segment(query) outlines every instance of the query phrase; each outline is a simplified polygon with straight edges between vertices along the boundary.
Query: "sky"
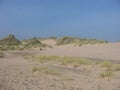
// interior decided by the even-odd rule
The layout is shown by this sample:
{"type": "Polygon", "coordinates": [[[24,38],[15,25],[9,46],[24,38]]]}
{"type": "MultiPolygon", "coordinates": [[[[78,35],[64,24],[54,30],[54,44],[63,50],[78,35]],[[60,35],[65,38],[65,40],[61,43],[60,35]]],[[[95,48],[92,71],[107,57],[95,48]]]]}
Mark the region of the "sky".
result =
{"type": "Polygon", "coordinates": [[[54,36],[58,37],[65,36],[71,36],[85,38],[93,38],[106,40],[111,41],[116,41],[120,40],[120,0],[0,0],[0,38],[2,38],[10,34],[14,34],[18,39],[21,39],[35,37],[47,37],[54,36]]]}

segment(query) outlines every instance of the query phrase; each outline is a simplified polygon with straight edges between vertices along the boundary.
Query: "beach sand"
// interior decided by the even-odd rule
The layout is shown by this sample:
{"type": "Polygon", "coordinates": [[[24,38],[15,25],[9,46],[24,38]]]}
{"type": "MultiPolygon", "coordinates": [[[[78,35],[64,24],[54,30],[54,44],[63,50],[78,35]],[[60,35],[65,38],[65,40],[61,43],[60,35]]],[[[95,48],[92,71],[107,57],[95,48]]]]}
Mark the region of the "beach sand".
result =
{"type": "Polygon", "coordinates": [[[36,50],[10,51],[5,51],[4,54],[4,58],[0,58],[0,90],[120,90],[120,70],[118,71],[113,71],[113,76],[111,76],[109,81],[108,78],[101,78],[99,74],[105,70],[105,68],[101,67],[100,64],[84,65],[82,65],[76,68],[71,65],[62,65],[55,63],[48,63],[50,62],[44,63],[39,63],[41,62],[30,60],[32,59],[25,58],[26,56],[39,55],[55,55],[60,56],[77,57],[81,57],[90,58],[96,61],[97,60],[103,60],[116,61],[116,63],[120,63],[120,43],[97,44],[93,45],[85,45],[78,47],[79,46],[69,45],[56,46],[56,45],[55,41],[51,40],[46,40],[42,42],[47,44],[52,45],[52,48],[48,48],[44,50],[34,49],[36,50]],[[57,71],[55,75],[49,73],[37,71],[38,70],[34,71],[32,70],[36,67],[39,68],[44,67],[48,69],[49,69],[57,71]]]}

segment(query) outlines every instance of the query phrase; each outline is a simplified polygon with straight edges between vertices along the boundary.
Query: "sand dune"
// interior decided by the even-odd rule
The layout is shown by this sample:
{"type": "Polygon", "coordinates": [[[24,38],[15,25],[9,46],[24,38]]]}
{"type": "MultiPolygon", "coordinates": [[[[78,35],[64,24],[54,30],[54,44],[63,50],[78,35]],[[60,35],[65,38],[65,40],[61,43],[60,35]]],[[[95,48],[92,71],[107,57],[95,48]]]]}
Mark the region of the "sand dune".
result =
{"type": "Polygon", "coordinates": [[[93,58],[104,59],[119,60],[120,60],[120,43],[110,43],[106,44],[101,44],[89,45],[85,45],[78,47],[77,47],[73,45],[66,45],[55,47],[51,48],[53,49],[48,49],[48,50],[41,52],[44,54],[57,55],[64,56],[79,57],[86,57],[93,58]]]}
{"type": "Polygon", "coordinates": [[[48,55],[68,56],[71,57],[81,57],[96,58],[103,59],[116,60],[120,61],[120,43],[97,44],[93,45],[84,45],[80,47],[77,47],[73,45],[68,45],[56,46],[56,42],[52,40],[46,40],[42,42],[47,44],[52,45],[53,48],[47,48],[44,50],[39,50],[39,48],[34,50],[30,50],[14,51],[5,51],[4,54],[5,54],[4,58],[0,58],[0,90],[120,90],[120,70],[116,71],[112,70],[112,72],[111,77],[107,78],[107,77],[104,78],[100,76],[100,75],[106,71],[106,67],[101,67],[101,64],[90,64],[82,65],[75,67],[79,64],[73,65],[72,64],[66,65],[62,65],[57,62],[52,63],[50,62],[41,63],[38,61],[33,60],[35,59],[29,59],[25,57],[28,56],[34,56],[32,55],[38,56],[42,54],[47,56],[48,55]]]}

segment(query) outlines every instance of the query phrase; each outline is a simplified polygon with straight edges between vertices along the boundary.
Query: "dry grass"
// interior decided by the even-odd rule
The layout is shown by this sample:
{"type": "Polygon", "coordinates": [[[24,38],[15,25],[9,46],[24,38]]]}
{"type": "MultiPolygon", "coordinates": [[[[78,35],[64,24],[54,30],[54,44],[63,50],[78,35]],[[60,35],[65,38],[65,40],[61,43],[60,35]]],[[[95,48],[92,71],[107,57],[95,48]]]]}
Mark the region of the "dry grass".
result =
{"type": "MultiPolygon", "coordinates": [[[[102,78],[107,78],[108,80],[112,80],[111,79],[114,75],[114,71],[120,71],[120,64],[115,64],[110,61],[107,60],[103,61],[97,61],[97,62],[86,58],[70,57],[65,57],[50,55],[46,56],[48,55],[42,55],[38,56],[33,56],[29,58],[32,58],[33,61],[37,61],[41,63],[48,63],[50,62],[55,63],[59,64],[58,63],[63,66],[68,66],[68,65],[73,67],[74,68],[82,67],[84,65],[90,66],[92,65],[98,67],[99,65],[101,70],[102,69],[101,73],[97,74],[102,78]]],[[[46,68],[42,67],[44,68],[36,68],[36,67],[31,70],[34,72],[38,71],[46,74],[57,75],[58,73],[58,71],[52,69],[52,70],[48,68],[44,67],[46,68]]],[[[88,71],[87,69],[89,68],[86,68],[87,72],[88,71]]]]}
{"type": "Polygon", "coordinates": [[[58,39],[57,40],[57,45],[71,44],[75,44],[77,46],[82,46],[84,44],[96,44],[103,43],[107,43],[108,41],[103,40],[91,39],[81,38],[71,37],[66,36],[62,37],[58,39]]]}
{"type": "Polygon", "coordinates": [[[101,62],[101,67],[107,67],[108,68],[112,67],[112,63],[110,61],[106,60],[106,61],[101,62]]]}
{"type": "Polygon", "coordinates": [[[120,64],[116,64],[113,66],[114,70],[115,71],[120,71],[120,64]]]}
{"type": "Polygon", "coordinates": [[[43,55],[39,55],[41,56],[35,56],[29,57],[36,61],[38,61],[42,63],[50,62],[50,61],[54,62],[58,62],[59,63],[62,65],[67,65],[71,64],[75,67],[80,66],[78,65],[83,65],[88,64],[86,65],[91,64],[92,64],[92,61],[88,59],[84,58],[80,58],[70,57],[63,57],[51,55],[49,56],[43,55]]]}
{"type": "Polygon", "coordinates": [[[113,73],[113,71],[119,71],[120,70],[120,66],[117,64],[112,63],[109,61],[105,61],[101,62],[101,67],[105,68],[105,70],[99,75],[103,78],[108,78],[109,81],[110,79],[114,74],[113,73]]]}
{"type": "Polygon", "coordinates": [[[113,73],[111,69],[107,69],[101,73],[100,74],[101,77],[103,78],[107,78],[109,81],[110,79],[113,75],[113,73]]]}
{"type": "Polygon", "coordinates": [[[0,52],[0,58],[3,58],[4,56],[3,52],[0,52]]]}
{"type": "Polygon", "coordinates": [[[42,66],[44,67],[34,67],[32,68],[32,72],[37,72],[38,70],[39,73],[43,73],[47,75],[60,75],[61,74],[59,70],[58,72],[58,70],[46,67],[42,66]]]}

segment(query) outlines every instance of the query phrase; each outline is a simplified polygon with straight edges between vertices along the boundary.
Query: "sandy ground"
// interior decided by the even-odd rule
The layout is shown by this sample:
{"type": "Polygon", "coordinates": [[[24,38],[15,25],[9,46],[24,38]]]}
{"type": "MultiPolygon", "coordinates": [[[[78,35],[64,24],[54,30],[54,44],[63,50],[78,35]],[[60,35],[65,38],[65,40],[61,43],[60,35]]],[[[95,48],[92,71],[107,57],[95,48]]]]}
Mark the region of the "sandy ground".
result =
{"type": "Polygon", "coordinates": [[[53,49],[51,49],[41,52],[44,54],[57,55],[64,56],[79,57],[86,57],[90,58],[105,59],[116,60],[120,60],[120,43],[110,43],[106,44],[102,44],[88,45],[84,45],[80,47],[77,47],[73,45],[66,45],[53,47],[53,49]]]}
{"type": "Polygon", "coordinates": [[[37,55],[41,54],[48,55],[57,55],[64,56],[79,57],[83,57],[96,58],[103,59],[116,60],[120,61],[120,43],[113,43],[94,45],[85,45],[80,47],[76,47],[72,45],[57,46],[56,47],[55,42],[48,40],[50,41],[44,41],[44,42],[53,46],[53,48],[44,50],[42,51],[38,50],[18,51],[8,51],[3,53],[5,53],[5,57],[4,58],[0,58],[0,90],[120,90],[120,71],[114,71],[113,77],[109,78],[111,79],[109,80],[106,78],[102,78],[101,79],[100,74],[103,70],[104,72],[104,68],[101,68],[100,65],[82,65],[79,67],[75,68],[70,65],[66,66],[62,66],[58,64],[53,63],[41,63],[31,60],[25,58],[25,56],[30,55],[37,55]],[[36,71],[34,72],[31,70],[35,67],[46,67],[50,69],[56,70],[59,72],[58,75],[54,75],[48,74],[41,72],[36,71]]]}

